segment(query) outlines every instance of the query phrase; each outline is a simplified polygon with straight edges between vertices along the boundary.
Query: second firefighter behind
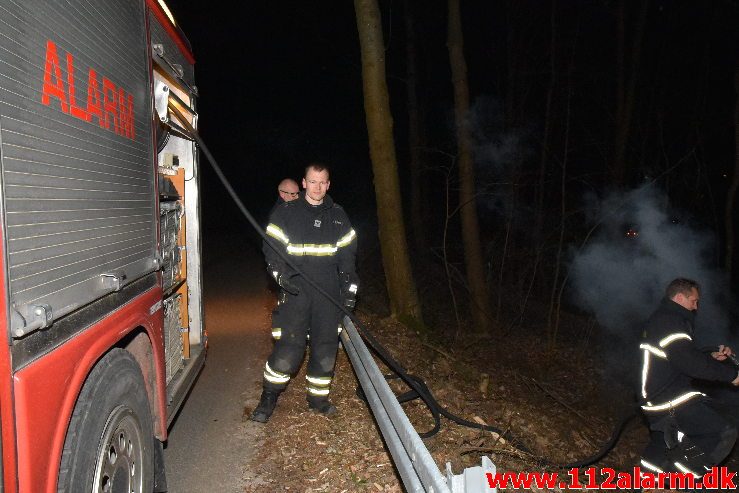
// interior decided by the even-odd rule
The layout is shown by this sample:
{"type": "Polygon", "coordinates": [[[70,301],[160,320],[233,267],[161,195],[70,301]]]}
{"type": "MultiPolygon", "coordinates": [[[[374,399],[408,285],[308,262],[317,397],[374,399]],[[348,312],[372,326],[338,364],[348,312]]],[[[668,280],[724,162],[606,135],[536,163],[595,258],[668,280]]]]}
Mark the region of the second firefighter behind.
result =
{"type": "Polygon", "coordinates": [[[330,184],[329,170],[325,165],[314,163],[307,166],[302,183],[304,190],[298,199],[282,204],[273,211],[266,232],[268,240],[264,242],[263,250],[270,274],[281,288],[272,321],[272,333],[276,343],[265,365],[262,396],[250,419],[265,423],[272,414],[279,396],[299,369],[308,343],[310,349],[306,377],[307,402],[310,409],[325,415],[336,414],[336,408],[329,400],[330,388],[334,373],[342,311],[312,286],[283,260],[278,251],[284,252],[299,269],[332,297],[349,309],[353,309],[359,284],[355,264],[357,237],[344,210],[327,195],[330,184]]]}

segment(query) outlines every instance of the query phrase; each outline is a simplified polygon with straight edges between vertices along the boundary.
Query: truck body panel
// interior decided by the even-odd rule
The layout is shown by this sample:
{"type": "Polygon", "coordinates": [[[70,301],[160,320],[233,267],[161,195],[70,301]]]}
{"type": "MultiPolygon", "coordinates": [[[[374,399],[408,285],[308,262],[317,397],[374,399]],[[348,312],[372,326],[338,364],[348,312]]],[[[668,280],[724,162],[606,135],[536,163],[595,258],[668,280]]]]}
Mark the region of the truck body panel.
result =
{"type": "Polygon", "coordinates": [[[140,368],[152,418],[153,438],[165,441],[168,427],[204,363],[207,345],[202,304],[198,149],[166,109],[172,104],[188,115],[188,123],[197,128],[194,59],[190,45],[161,0],[65,0],[57,2],[11,0],[0,4],[0,307],[0,333],[7,336],[0,348],[0,446],[2,477],[0,492],[55,492],[71,418],[82,388],[98,362],[115,347],[129,351],[140,368]]]}
{"type": "Polygon", "coordinates": [[[0,73],[0,141],[2,157],[2,184],[6,249],[12,330],[28,333],[118,288],[116,277],[127,283],[157,269],[155,171],[152,162],[150,83],[144,3],[119,0],[92,4],[79,0],[62,3],[34,0],[15,5],[0,17],[0,73]]]}
{"type": "MultiPolygon", "coordinates": [[[[56,491],[56,477],[67,426],[67,422],[56,418],[71,415],[80,388],[96,361],[125,334],[138,328],[144,329],[148,337],[157,338],[155,327],[161,324],[162,311],[160,307],[151,315],[150,311],[161,301],[161,291],[155,286],[89,328],[42,359],[28,365],[14,375],[14,390],[16,405],[16,428],[18,436],[18,483],[21,491],[49,492],[56,491]],[[77,389],[76,393],[70,389],[77,389]]],[[[152,340],[152,347],[161,347],[161,341],[152,340]]],[[[163,375],[165,369],[160,365],[156,370],[159,375],[163,375]]],[[[162,361],[161,355],[155,361],[162,361]]]]}

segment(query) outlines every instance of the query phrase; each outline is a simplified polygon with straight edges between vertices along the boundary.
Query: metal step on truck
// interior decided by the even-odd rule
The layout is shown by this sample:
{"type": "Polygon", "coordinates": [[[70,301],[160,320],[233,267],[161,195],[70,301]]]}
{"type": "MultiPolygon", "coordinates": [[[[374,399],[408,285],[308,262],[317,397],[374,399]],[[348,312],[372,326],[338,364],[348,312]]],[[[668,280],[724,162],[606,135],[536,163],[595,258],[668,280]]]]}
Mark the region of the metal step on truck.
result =
{"type": "Polygon", "coordinates": [[[0,325],[6,341],[0,345],[0,425],[1,469],[0,492],[137,492],[166,491],[161,447],[169,425],[203,365],[206,353],[201,284],[198,153],[182,126],[197,127],[194,59],[189,43],[162,0],[9,0],[0,2],[0,306],[0,325]]]}

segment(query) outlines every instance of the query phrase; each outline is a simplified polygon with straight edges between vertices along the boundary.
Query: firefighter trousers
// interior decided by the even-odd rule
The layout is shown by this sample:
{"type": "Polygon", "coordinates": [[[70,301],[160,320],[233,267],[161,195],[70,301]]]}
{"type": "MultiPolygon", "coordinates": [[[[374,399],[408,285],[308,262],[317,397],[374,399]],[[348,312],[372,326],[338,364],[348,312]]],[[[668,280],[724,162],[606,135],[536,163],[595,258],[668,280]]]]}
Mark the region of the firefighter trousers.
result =
{"type": "Polygon", "coordinates": [[[714,408],[710,399],[696,399],[676,408],[671,416],[663,414],[648,416],[650,427],[650,440],[641,457],[665,472],[684,472],[679,468],[685,467],[701,475],[705,472],[705,468],[710,468],[718,464],[726,458],[733,448],[737,435],[737,430],[722,417],[714,408]]]}
{"type": "MultiPolygon", "coordinates": [[[[275,345],[271,354],[266,363],[264,373],[264,390],[278,393],[285,389],[291,379],[298,371],[302,363],[307,345],[309,346],[306,389],[309,399],[324,399],[328,397],[331,382],[333,377],[338,345],[338,331],[340,326],[341,310],[299,277],[290,280],[301,290],[295,295],[282,291],[279,295],[277,308],[273,311],[272,328],[275,345]]],[[[309,274],[313,280],[335,299],[339,299],[340,292],[338,275],[334,272],[330,274],[309,274]]]]}

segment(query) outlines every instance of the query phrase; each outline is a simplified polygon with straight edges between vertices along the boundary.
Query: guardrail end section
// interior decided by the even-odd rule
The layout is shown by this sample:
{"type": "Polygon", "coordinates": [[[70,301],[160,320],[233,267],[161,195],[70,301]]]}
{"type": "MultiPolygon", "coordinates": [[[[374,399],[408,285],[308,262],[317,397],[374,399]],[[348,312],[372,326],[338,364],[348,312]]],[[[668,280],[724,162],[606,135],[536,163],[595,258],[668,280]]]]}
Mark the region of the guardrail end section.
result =
{"type": "Polygon", "coordinates": [[[467,467],[460,475],[454,475],[451,467],[451,463],[447,462],[446,469],[447,482],[450,487],[451,493],[497,493],[497,489],[490,486],[488,479],[488,474],[494,477],[497,468],[487,456],[482,456],[481,461],[481,466],[467,467]]]}

